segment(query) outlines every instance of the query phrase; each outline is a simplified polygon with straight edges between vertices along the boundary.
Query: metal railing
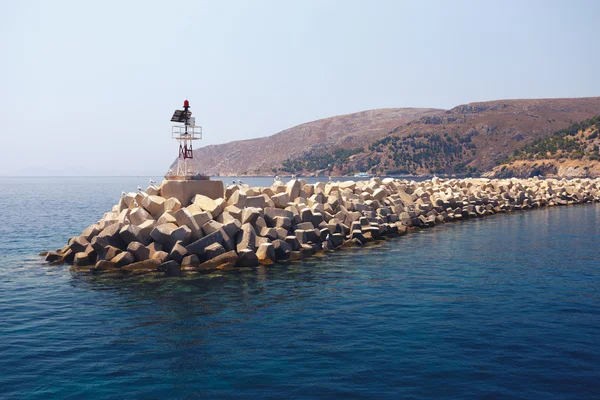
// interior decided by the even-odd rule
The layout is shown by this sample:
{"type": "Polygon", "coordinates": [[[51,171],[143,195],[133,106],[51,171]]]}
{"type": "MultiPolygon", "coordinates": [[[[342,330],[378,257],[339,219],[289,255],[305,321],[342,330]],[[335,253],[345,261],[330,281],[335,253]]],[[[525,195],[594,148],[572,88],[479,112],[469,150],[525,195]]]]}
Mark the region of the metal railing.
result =
{"type": "Polygon", "coordinates": [[[185,133],[185,126],[176,125],[178,126],[172,126],[172,138],[177,139],[193,140],[197,140],[202,139],[202,127],[198,126],[194,127],[187,126],[187,136],[185,133]]]}

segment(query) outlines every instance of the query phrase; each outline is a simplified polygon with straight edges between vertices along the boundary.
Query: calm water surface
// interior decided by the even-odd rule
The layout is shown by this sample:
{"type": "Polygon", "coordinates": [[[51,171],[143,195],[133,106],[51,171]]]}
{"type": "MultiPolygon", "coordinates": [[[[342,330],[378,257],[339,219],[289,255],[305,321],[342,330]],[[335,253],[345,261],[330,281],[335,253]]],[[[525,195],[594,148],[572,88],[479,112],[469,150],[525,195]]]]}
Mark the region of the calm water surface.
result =
{"type": "MultiPolygon", "coordinates": [[[[62,247],[68,238],[100,218],[118,200],[121,191],[147,185],[147,178],[128,178],[0,178],[0,204],[4,204],[0,232],[0,398],[412,398],[492,398],[587,399],[600,398],[600,222],[600,205],[574,206],[495,216],[484,219],[444,225],[365,249],[338,252],[303,262],[242,271],[181,278],[111,278],[70,273],[68,267],[45,267],[36,255],[41,250],[62,247]]],[[[250,184],[269,183],[270,179],[249,180],[250,184]]]]}

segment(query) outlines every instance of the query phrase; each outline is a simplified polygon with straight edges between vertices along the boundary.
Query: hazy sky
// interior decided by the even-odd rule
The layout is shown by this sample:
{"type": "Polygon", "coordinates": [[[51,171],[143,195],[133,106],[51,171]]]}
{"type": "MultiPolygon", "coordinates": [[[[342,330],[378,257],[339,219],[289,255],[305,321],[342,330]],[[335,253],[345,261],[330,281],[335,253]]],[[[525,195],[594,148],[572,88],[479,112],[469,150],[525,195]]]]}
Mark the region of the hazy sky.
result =
{"type": "Polygon", "coordinates": [[[177,155],[177,144],[170,137],[170,115],[188,97],[196,120],[205,129],[201,145],[265,136],[310,120],[369,109],[392,107],[430,107],[449,108],[466,102],[513,98],[600,96],[600,1],[293,1],[24,1],[0,0],[0,174],[121,175],[162,175],[177,155]]]}

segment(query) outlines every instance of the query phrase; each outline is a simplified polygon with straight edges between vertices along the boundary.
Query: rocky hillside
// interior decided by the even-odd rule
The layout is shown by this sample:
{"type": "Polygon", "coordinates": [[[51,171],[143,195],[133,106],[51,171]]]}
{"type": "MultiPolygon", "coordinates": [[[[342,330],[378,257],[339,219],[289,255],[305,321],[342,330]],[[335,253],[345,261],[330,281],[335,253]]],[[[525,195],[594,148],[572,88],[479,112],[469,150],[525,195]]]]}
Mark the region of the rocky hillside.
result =
{"type": "Polygon", "coordinates": [[[503,100],[462,105],[449,110],[429,109],[387,109],[368,111],[320,120],[297,126],[268,137],[205,147],[195,150],[194,162],[199,170],[211,175],[329,174],[340,175],[367,172],[378,174],[438,174],[483,173],[490,170],[522,147],[577,122],[600,115],[600,97],[587,98],[516,100],[503,100]]]}
{"type": "Polygon", "coordinates": [[[422,117],[436,115],[444,110],[411,108],[396,108],[394,109],[380,109],[333,117],[302,124],[267,137],[207,146],[194,150],[193,167],[208,175],[234,176],[245,175],[272,175],[285,160],[297,157],[311,151],[321,150],[352,149],[362,147],[384,136],[391,130],[398,126],[422,117]]]}
{"type": "Polygon", "coordinates": [[[548,136],[537,139],[517,150],[500,165],[492,169],[486,176],[501,177],[530,177],[540,175],[556,177],[600,177],[600,115],[593,118],[585,120],[579,123],[575,123],[548,136]]]}

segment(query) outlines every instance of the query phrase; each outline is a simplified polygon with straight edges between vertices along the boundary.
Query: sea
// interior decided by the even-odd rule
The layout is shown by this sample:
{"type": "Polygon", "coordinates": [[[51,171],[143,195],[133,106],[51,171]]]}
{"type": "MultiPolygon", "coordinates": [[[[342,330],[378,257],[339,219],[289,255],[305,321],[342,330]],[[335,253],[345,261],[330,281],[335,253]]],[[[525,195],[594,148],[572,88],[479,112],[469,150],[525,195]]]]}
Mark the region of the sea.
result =
{"type": "MultiPolygon", "coordinates": [[[[1,223],[0,228],[0,399],[452,399],[600,399],[600,204],[576,205],[505,214],[446,224],[362,248],[344,250],[304,260],[265,267],[174,278],[152,277],[111,277],[72,272],[68,266],[46,266],[38,252],[58,248],[97,220],[119,200],[122,192],[148,186],[148,177],[67,177],[21,178],[1,177],[0,184],[1,223]]],[[[251,185],[269,185],[273,178],[223,178],[225,182],[240,179],[251,185]]]]}

